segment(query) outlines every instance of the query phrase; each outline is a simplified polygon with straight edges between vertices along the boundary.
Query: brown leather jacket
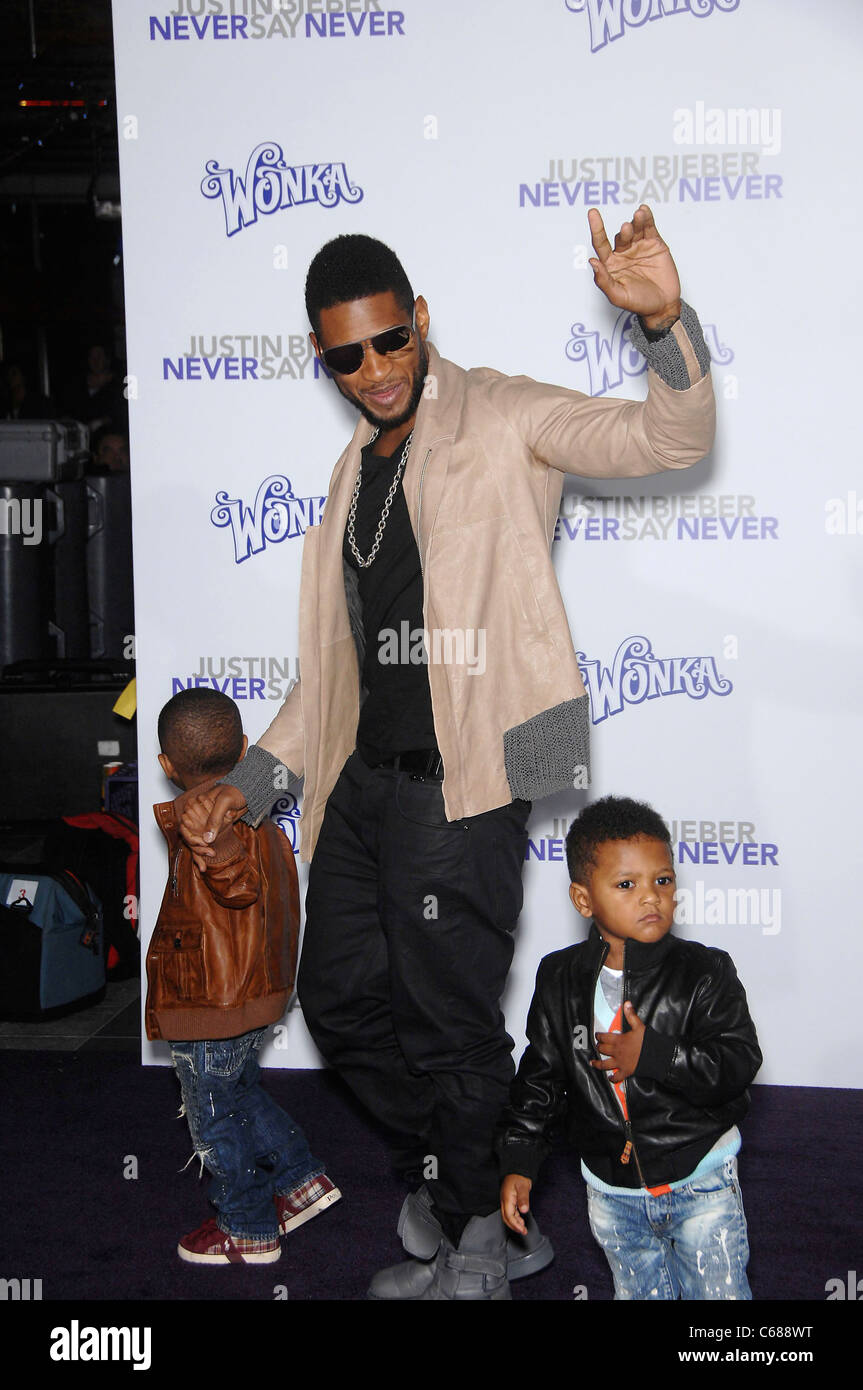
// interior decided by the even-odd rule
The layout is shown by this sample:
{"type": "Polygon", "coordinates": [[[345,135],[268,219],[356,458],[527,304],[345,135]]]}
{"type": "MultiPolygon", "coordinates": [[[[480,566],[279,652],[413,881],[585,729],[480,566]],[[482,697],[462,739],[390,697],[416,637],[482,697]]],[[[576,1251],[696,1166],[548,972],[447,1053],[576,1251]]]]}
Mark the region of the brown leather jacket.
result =
{"type": "MultiPolygon", "coordinates": [[[[277,1021],[285,1011],[295,975],[299,924],[299,892],[294,854],[284,834],[268,819],[255,830],[242,823],[223,831],[214,842],[215,857],[205,872],[199,871],[177,828],[187,792],[174,801],[154,806],[155,817],[168,842],[170,871],[159,915],[147,954],[148,991],[145,1018],[148,1039],[203,1040],[233,1037],[277,1021]]],[[[207,789],[208,784],[194,788],[196,793],[207,789]]]]}

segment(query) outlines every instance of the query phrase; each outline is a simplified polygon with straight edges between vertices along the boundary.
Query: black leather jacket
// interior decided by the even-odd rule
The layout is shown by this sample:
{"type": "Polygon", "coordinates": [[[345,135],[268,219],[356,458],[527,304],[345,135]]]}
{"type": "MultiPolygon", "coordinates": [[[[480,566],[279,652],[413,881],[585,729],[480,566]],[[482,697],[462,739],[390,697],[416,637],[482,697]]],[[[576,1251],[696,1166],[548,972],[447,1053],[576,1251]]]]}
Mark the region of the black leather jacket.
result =
{"type": "Polygon", "coordinates": [[[518,1173],[533,1179],[549,1148],[549,1134],[556,1118],[566,1117],[569,1140],[591,1170],[603,1183],[623,1187],[656,1186],[687,1177],[723,1132],[742,1118],[749,1106],[748,1087],[763,1061],[744,991],[728,953],[668,934],[656,943],[625,942],[623,1000],[630,1000],[647,1028],[636,1072],[624,1082],[630,1121],[626,1122],[607,1074],[588,1065],[596,1057],[593,1011],[596,979],[609,950],[593,923],[587,942],[548,955],[541,961],[527,1024],[528,1043],[496,1134],[502,1173],[518,1173]],[[628,1161],[621,1161],[628,1138],[632,1144],[628,1161]]]}

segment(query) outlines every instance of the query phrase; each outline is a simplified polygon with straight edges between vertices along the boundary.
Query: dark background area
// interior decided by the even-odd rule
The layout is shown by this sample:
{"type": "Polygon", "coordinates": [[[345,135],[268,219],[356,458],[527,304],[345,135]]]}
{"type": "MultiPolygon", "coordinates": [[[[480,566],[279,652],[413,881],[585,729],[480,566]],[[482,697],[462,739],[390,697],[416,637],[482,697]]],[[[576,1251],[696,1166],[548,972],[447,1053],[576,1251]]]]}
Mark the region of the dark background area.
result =
{"type": "MultiPolygon", "coordinates": [[[[113,713],[114,702],[136,672],[127,635],[133,634],[129,461],[107,464],[98,458],[100,428],[125,439],[127,427],[122,245],[111,0],[5,0],[0,10],[0,502],[0,873],[72,873],[92,885],[99,879],[103,913],[99,944],[109,983],[122,979],[126,991],[113,998],[90,988],[76,1015],[74,998],[55,1020],[20,1021],[29,981],[26,958],[9,927],[0,942],[0,971],[17,985],[0,1009],[0,1048],[77,1048],[102,1031],[117,1032],[121,1046],[138,1047],[138,989],[136,852],[127,869],[127,846],[100,829],[74,831],[87,845],[53,851],[65,818],[109,812],[137,824],[135,723],[113,713]],[[34,503],[42,508],[42,539],[28,546],[16,530],[13,509],[34,503]],[[98,398],[87,376],[89,355],[97,344],[104,349],[114,377],[98,398]],[[105,788],[110,767],[122,771],[126,799],[111,806],[105,788]],[[12,371],[22,370],[27,388],[22,405],[13,398],[12,371]],[[120,855],[108,888],[105,875],[120,855]],[[119,1031],[112,1022],[124,1010],[119,1031]]],[[[51,945],[46,931],[42,948],[45,961],[51,945]]]]}
{"type": "Polygon", "coordinates": [[[5,0],[2,11],[3,42],[0,46],[0,265],[0,358],[18,361],[43,393],[56,396],[81,363],[90,344],[101,342],[122,361],[124,357],[122,248],[111,10],[109,0],[5,0]]]}

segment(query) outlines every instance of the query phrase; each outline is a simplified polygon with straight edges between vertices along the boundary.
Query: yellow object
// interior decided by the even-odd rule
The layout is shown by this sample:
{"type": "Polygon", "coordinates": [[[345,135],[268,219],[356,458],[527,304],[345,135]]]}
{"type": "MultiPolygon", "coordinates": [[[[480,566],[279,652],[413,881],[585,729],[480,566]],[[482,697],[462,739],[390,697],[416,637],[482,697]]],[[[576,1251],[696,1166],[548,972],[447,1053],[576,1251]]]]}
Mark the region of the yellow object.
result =
{"type": "Polygon", "coordinates": [[[127,685],[118,698],[113,708],[113,712],[128,720],[132,719],[136,712],[137,701],[136,692],[136,681],[134,677],[127,685]]]}

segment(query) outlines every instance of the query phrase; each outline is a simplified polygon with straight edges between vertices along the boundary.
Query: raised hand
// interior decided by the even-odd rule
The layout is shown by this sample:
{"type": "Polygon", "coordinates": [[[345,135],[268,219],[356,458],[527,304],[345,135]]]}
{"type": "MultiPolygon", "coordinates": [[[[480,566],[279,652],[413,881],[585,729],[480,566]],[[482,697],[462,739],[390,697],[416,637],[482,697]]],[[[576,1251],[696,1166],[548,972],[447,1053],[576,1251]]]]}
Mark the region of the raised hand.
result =
{"type": "Polygon", "coordinates": [[[649,328],[667,327],[680,314],[680,284],[677,270],[669,249],[659,234],[650,209],[643,203],[635,213],[631,222],[625,222],[615,237],[613,249],[608,239],[601,215],[596,208],[588,211],[592,242],[596,255],[590,259],[596,285],[614,305],[639,314],[649,328]]]}

